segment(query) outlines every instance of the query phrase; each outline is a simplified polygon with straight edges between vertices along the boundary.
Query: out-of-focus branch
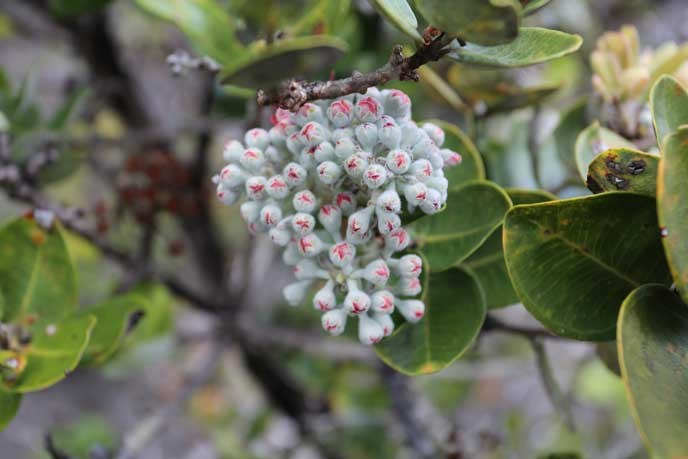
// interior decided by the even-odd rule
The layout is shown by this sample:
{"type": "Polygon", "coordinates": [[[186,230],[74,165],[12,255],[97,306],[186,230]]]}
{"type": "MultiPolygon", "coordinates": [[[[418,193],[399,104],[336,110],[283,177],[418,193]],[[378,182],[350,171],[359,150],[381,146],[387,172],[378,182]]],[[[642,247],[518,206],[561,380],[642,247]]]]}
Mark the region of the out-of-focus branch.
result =
{"type": "Polygon", "coordinates": [[[71,457],[66,453],[62,451],[55,445],[51,434],[46,434],[44,438],[44,446],[46,451],[51,459],[71,459],[71,457]]]}
{"type": "Polygon", "coordinates": [[[433,459],[438,457],[438,452],[434,443],[425,426],[421,424],[418,418],[415,407],[415,400],[416,398],[409,387],[408,381],[408,377],[399,373],[385,365],[381,365],[379,370],[382,379],[387,388],[391,399],[392,407],[398,420],[403,427],[405,432],[406,442],[409,447],[413,449],[417,458],[422,459],[433,459]]]}
{"type": "Polygon", "coordinates": [[[568,399],[562,391],[553,374],[544,345],[538,338],[531,338],[530,341],[535,355],[537,367],[546,393],[558,415],[560,416],[564,423],[570,431],[575,432],[575,424],[568,399]]]}
{"type": "Polygon", "coordinates": [[[310,82],[306,81],[290,80],[284,82],[272,90],[259,90],[257,94],[257,102],[259,106],[275,105],[288,110],[296,110],[305,103],[309,101],[324,99],[331,99],[355,93],[364,93],[370,87],[382,85],[394,79],[419,81],[419,76],[416,70],[423,65],[440,59],[450,51],[446,47],[454,38],[441,33],[438,37],[421,45],[413,55],[404,58],[402,45],[397,45],[393,48],[391,56],[385,65],[369,73],[354,72],[350,77],[336,80],[310,82]]]}
{"type": "Polygon", "coordinates": [[[566,339],[560,336],[555,335],[544,329],[521,327],[505,323],[493,316],[487,315],[483,324],[481,331],[481,333],[492,332],[492,331],[508,333],[519,335],[528,338],[539,338],[562,339],[566,339]]]}

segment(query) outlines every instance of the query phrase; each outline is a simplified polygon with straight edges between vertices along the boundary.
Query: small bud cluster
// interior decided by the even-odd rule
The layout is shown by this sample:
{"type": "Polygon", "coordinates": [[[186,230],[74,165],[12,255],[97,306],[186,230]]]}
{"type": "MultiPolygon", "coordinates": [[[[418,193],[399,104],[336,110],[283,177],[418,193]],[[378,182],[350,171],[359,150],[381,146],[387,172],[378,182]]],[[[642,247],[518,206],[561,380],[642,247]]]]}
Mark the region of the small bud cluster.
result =
{"type": "Polygon", "coordinates": [[[395,327],[390,314],[396,309],[410,323],[423,318],[425,306],[417,297],[421,292],[422,259],[414,254],[394,255],[408,248],[411,238],[401,223],[402,198],[410,214],[418,210],[427,214],[438,212],[446,201],[448,185],[443,168],[461,163],[460,154],[441,148],[445,137],[442,129],[430,123],[419,126],[410,119],[411,105],[407,95],[397,90],[379,91],[373,88],[363,95],[347,96],[331,101],[305,104],[295,113],[278,109],[273,117],[273,126],[270,130],[252,129],[245,134],[244,145],[235,139],[226,145],[223,154],[228,164],[215,178],[218,198],[227,205],[233,204],[245,193],[247,200],[241,204],[241,215],[253,233],[268,233],[274,243],[284,248],[283,261],[294,269],[296,281],[283,290],[288,304],[300,305],[312,286],[319,287],[313,298],[313,306],[322,313],[322,327],[333,335],[342,334],[349,317],[357,317],[360,342],[370,345],[391,334],[395,327]]]}

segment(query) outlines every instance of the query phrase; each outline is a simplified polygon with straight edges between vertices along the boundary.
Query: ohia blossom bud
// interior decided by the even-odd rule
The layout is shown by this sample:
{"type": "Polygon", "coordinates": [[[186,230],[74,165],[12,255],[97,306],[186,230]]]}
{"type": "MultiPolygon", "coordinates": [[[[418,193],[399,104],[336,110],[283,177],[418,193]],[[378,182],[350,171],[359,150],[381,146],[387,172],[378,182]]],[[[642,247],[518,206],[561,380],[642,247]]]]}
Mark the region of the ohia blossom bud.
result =
{"type": "Polygon", "coordinates": [[[296,154],[300,152],[305,145],[305,143],[302,138],[299,131],[292,133],[286,137],[285,143],[287,148],[292,154],[296,154]]]}
{"type": "Polygon", "coordinates": [[[303,301],[313,281],[309,280],[304,280],[292,283],[283,288],[283,293],[284,297],[288,304],[292,306],[296,306],[300,305],[303,301]]]}
{"type": "Polygon", "coordinates": [[[422,290],[422,286],[419,277],[401,277],[395,289],[396,293],[402,296],[415,296],[419,294],[422,290]]]}
{"type": "Polygon", "coordinates": [[[296,113],[296,121],[299,125],[303,125],[311,121],[322,123],[324,119],[323,113],[321,107],[313,103],[307,102],[302,105],[296,113]]]}
{"type": "Polygon", "coordinates": [[[249,147],[254,147],[260,150],[264,150],[268,146],[270,139],[268,132],[266,130],[258,128],[248,130],[245,134],[244,139],[245,144],[249,147]]]}
{"type": "Polygon", "coordinates": [[[323,250],[325,249],[325,245],[315,233],[311,233],[298,239],[297,245],[299,252],[302,256],[309,257],[313,257],[319,254],[323,250]]]}
{"type": "Polygon", "coordinates": [[[313,193],[309,190],[301,190],[294,195],[292,202],[294,209],[298,212],[310,213],[314,212],[317,207],[317,199],[313,193]]]}
{"type": "Polygon", "coordinates": [[[262,176],[252,176],[247,179],[245,183],[246,193],[248,199],[257,201],[265,199],[265,189],[267,182],[266,178],[262,176]]]}
{"type": "Polygon", "coordinates": [[[389,280],[390,272],[388,267],[384,260],[378,259],[369,263],[362,272],[362,277],[367,281],[379,287],[384,286],[387,282],[389,280]]]}
{"type": "Polygon", "coordinates": [[[387,249],[393,252],[404,250],[409,245],[410,241],[409,235],[406,230],[402,227],[401,227],[394,230],[385,236],[385,245],[387,249]]]}
{"type": "Polygon", "coordinates": [[[290,242],[291,238],[291,233],[287,230],[276,227],[269,230],[269,235],[273,243],[279,246],[284,247],[290,242]]]}
{"type": "Polygon", "coordinates": [[[318,214],[318,220],[327,231],[334,234],[339,234],[342,218],[342,214],[341,209],[335,205],[330,204],[326,204],[321,207],[318,214]]]}
{"type": "Polygon", "coordinates": [[[389,170],[396,174],[404,174],[408,171],[411,164],[411,157],[405,150],[396,149],[389,152],[386,158],[386,165],[389,170]]]}
{"type": "Polygon", "coordinates": [[[300,186],[305,183],[307,176],[307,172],[304,167],[297,163],[291,162],[284,167],[282,175],[287,183],[291,187],[296,187],[300,186]]]}
{"type": "Polygon", "coordinates": [[[224,160],[231,163],[236,163],[240,160],[241,156],[245,149],[243,145],[239,141],[235,140],[230,140],[225,144],[222,155],[224,160]]]}
{"type": "Polygon", "coordinates": [[[218,183],[216,190],[216,194],[223,204],[227,205],[231,205],[235,203],[238,199],[240,197],[240,193],[226,187],[225,187],[223,183],[218,183]]]}
{"type": "Polygon", "coordinates": [[[358,289],[350,290],[346,296],[344,302],[344,308],[351,314],[358,315],[366,312],[370,307],[371,301],[369,296],[365,293],[358,289]]]}
{"type": "Polygon", "coordinates": [[[318,264],[311,259],[302,259],[294,266],[293,271],[295,276],[297,280],[304,280],[317,278],[326,279],[329,277],[327,271],[320,268],[318,264]]]}
{"type": "Polygon", "coordinates": [[[442,198],[442,194],[435,189],[429,187],[427,194],[426,200],[420,203],[420,207],[423,212],[430,215],[438,212],[441,208],[443,203],[442,198]]]}
{"type": "Polygon", "coordinates": [[[386,114],[397,119],[406,119],[410,117],[411,109],[411,102],[409,97],[404,92],[394,89],[391,90],[383,91],[384,103],[384,110],[386,114]]]}
{"type": "Polygon", "coordinates": [[[314,121],[310,121],[304,125],[300,132],[300,137],[303,144],[311,147],[316,146],[322,142],[328,140],[328,133],[326,129],[319,123],[314,121]]]}
{"type": "Polygon", "coordinates": [[[428,180],[432,175],[434,169],[433,169],[432,165],[429,160],[423,158],[413,161],[409,169],[409,174],[417,178],[419,181],[424,182],[428,180]]]}
{"type": "Polygon", "coordinates": [[[329,252],[329,259],[334,265],[338,267],[342,267],[350,265],[354,259],[356,254],[356,250],[354,246],[347,242],[340,242],[331,246],[329,252]]]}
{"type": "Polygon", "coordinates": [[[371,299],[371,308],[373,311],[385,314],[391,314],[394,309],[394,303],[395,299],[394,295],[390,292],[386,290],[378,290],[372,294],[371,299]]]}
{"type": "MultiPolygon", "coordinates": [[[[353,139],[355,135],[353,130],[350,126],[345,128],[340,128],[333,130],[330,137],[330,141],[334,144],[339,141],[344,139],[349,140],[353,139]]],[[[356,144],[351,141],[351,145],[356,149],[356,144]]]]}
{"type": "Polygon", "coordinates": [[[382,165],[378,164],[370,164],[365,170],[363,174],[363,181],[368,187],[372,189],[376,189],[382,186],[386,183],[387,177],[387,171],[382,165]]]}
{"type": "Polygon", "coordinates": [[[373,313],[372,317],[382,328],[385,337],[389,336],[393,333],[395,326],[391,316],[389,314],[373,313]]]}
{"type": "Polygon", "coordinates": [[[241,166],[251,171],[257,171],[265,164],[266,160],[263,151],[254,147],[245,149],[241,156],[239,161],[241,166]]]}
{"type": "Polygon", "coordinates": [[[261,209],[260,214],[260,221],[266,228],[270,228],[276,225],[282,218],[282,212],[281,208],[273,204],[268,204],[261,209]]]}
{"type": "Polygon", "coordinates": [[[326,312],[321,318],[321,322],[323,329],[329,333],[334,336],[338,336],[344,331],[346,323],[347,315],[348,315],[346,311],[340,308],[341,309],[334,309],[326,312]]]}
{"type": "Polygon", "coordinates": [[[337,306],[336,301],[336,297],[333,288],[333,282],[330,280],[314,295],[313,300],[313,304],[314,308],[323,312],[333,310],[337,306]]]}
{"type": "Polygon", "coordinates": [[[376,212],[378,223],[378,230],[381,235],[386,235],[390,233],[401,226],[401,220],[398,214],[390,212],[382,211],[378,208],[376,212]]]}
{"type": "Polygon", "coordinates": [[[285,249],[282,255],[283,262],[288,266],[292,266],[299,262],[302,258],[299,252],[298,247],[298,243],[290,241],[285,247],[285,249]]]}
{"type": "Polygon", "coordinates": [[[445,166],[456,166],[462,162],[462,158],[460,154],[451,150],[445,148],[440,150],[439,151],[443,158],[445,166]]]}
{"type": "Polygon", "coordinates": [[[399,276],[404,277],[419,277],[422,272],[422,259],[418,255],[412,254],[408,254],[401,257],[396,264],[395,271],[399,276]]]}
{"type": "Polygon", "coordinates": [[[389,189],[379,195],[375,203],[378,209],[388,212],[399,213],[401,210],[401,199],[397,192],[393,189],[389,189]]]}
{"type": "Polygon", "coordinates": [[[401,129],[390,116],[384,115],[378,122],[379,127],[378,132],[379,141],[388,149],[396,149],[400,145],[401,139],[401,129]]]}
{"type": "Polygon", "coordinates": [[[266,193],[272,198],[280,200],[285,198],[289,193],[289,188],[283,176],[281,175],[274,175],[268,179],[266,185],[266,193]]]}
{"type": "Polygon", "coordinates": [[[355,128],[355,132],[356,138],[360,144],[363,149],[367,151],[372,149],[377,144],[378,140],[378,129],[376,125],[372,123],[362,123],[355,128]]]}
{"type": "Polygon", "coordinates": [[[335,163],[331,161],[325,161],[318,165],[316,170],[319,180],[323,183],[327,185],[332,185],[338,181],[342,174],[342,170],[340,166],[335,163]]]}
{"type": "Polygon", "coordinates": [[[340,159],[345,159],[360,150],[359,149],[354,142],[350,137],[345,137],[335,141],[335,146],[334,152],[336,157],[340,159]]]}
{"type": "Polygon", "coordinates": [[[225,187],[229,188],[233,188],[243,184],[248,177],[247,173],[240,167],[235,164],[229,164],[222,169],[219,175],[220,180],[225,187]]]}
{"type": "Polygon", "coordinates": [[[318,146],[314,148],[314,157],[317,163],[321,163],[325,161],[331,161],[335,160],[334,147],[331,143],[326,141],[327,142],[321,142],[318,146]]]}
{"type": "Polygon", "coordinates": [[[346,191],[338,193],[335,197],[335,203],[341,210],[343,215],[351,215],[355,211],[357,203],[356,204],[356,199],[352,193],[346,191]]]}
{"type": "Polygon", "coordinates": [[[344,160],[343,164],[346,172],[349,176],[353,178],[357,178],[361,176],[368,166],[367,160],[359,153],[355,153],[344,160]]]}
{"type": "Polygon", "coordinates": [[[316,223],[315,218],[310,214],[303,212],[298,212],[292,216],[291,221],[291,225],[293,232],[299,236],[304,236],[311,233],[315,229],[316,223]]]}
{"type": "Polygon", "coordinates": [[[427,196],[428,189],[426,185],[420,182],[410,184],[406,185],[403,190],[405,198],[409,206],[417,206],[426,200],[427,196]]]}
{"type": "Polygon", "coordinates": [[[376,321],[364,314],[359,314],[359,322],[358,335],[360,343],[367,345],[372,345],[378,343],[385,335],[384,331],[381,325],[376,321]]]}
{"type": "Polygon", "coordinates": [[[330,104],[327,110],[327,115],[329,119],[335,127],[340,128],[347,126],[350,124],[353,117],[353,106],[347,99],[338,99],[330,104]]]}
{"type": "Polygon", "coordinates": [[[347,239],[354,237],[361,237],[370,229],[370,222],[374,208],[372,207],[367,207],[356,212],[349,216],[347,223],[347,239]]]}
{"type": "Polygon", "coordinates": [[[440,147],[444,144],[445,138],[445,134],[443,129],[436,125],[432,123],[424,123],[421,128],[425,131],[436,146],[440,147]]]}
{"type": "Polygon", "coordinates": [[[405,300],[397,299],[395,303],[396,308],[408,322],[415,323],[419,321],[423,317],[425,313],[425,306],[422,301],[413,299],[409,300],[405,300]]]}
{"type": "Polygon", "coordinates": [[[373,96],[363,96],[355,105],[355,117],[362,122],[375,122],[381,117],[383,110],[381,105],[373,96]]]}

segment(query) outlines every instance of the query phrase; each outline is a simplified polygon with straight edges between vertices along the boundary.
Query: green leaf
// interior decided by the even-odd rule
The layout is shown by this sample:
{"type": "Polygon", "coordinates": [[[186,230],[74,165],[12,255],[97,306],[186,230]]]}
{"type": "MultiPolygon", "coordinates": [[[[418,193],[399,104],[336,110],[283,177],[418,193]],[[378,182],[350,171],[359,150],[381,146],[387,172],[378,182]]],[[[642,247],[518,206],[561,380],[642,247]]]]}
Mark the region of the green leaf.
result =
{"type": "Polygon", "coordinates": [[[650,103],[657,142],[661,150],[667,136],[677,130],[679,126],[688,124],[688,94],[678,81],[671,76],[665,75],[658,80],[651,90],[650,103]]]}
{"type": "Polygon", "coordinates": [[[0,229],[0,288],[3,292],[4,300],[4,310],[2,320],[5,322],[44,319],[55,320],[66,316],[75,309],[77,295],[76,274],[64,240],[60,225],[54,225],[50,231],[40,227],[33,218],[25,217],[14,220],[0,229]]]}
{"type": "Polygon", "coordinates": [[[56,131],[62,131],[80,110],[86,100],[90,95],[90,90],[87,88],[83,88],[70,94],[59,108],[55,112],[47,124],[48,129],[56,131]]]}
{"type": "Polygon", "coordinates": [[[634,420],[645,443],[656,458],[683,458],[688,451],[688,365],[688,307],[682,303],[677,295],[661,285],[645,285],[633,291],[624,302],[620,312],[617,342],[621,370],[634,420]]]}
{"type": "Polygon", "coordinates": [[[50,0],[49,7],[52,13],[64,17],[77,16],[94,12],[108,4],[111,0],[50,0]]]}
{"type": "MultiPolygon", "coordinates": [[[[136,293],[130,293],[109,299],[82,312],[83,315],[93,315],[97,320],[81,362],[82,365],[96,365],[104,363],[121,345],[130,323],[132,315],[136,313],[143,313],[150,308],[146,298],[136,293]]],[[[145,314],[141,320],[146,320],[145,314]]]]}
{"type": "Polygon", "coordinates": [[[457,48],[448,56],[460,62],[488,67],[505,68],[526,66],[540,63],[568,55],[578,50],[582,43],[582,38],[578,35],[574,35],[550,29],[524,27],[519,30],[518,37],[512,42],[495,46],[482,46],[477,44],[469,43],[463,47],[457,48]]]}
{"type": "Polygon", "coordinates": [[[455,35],[466,41],[489,46],[510,42],[516,38],[519,32],[521,5],[516,0],[416,0],[415,4],[418,10],[430,24],[451,35],[455,35]]]}
{"type": "Polygon", "coordinates": [[[662,241],[674,281],[682,295],[684,300],[688,302],[688,128],[684,128],[666,138],[664,145],[664,152],[660,161],[657,188],[658,216],[663,236],[662,241]]]}
{"type": "Polygon", "coordinates": [[[595,121],[578,135],[575,146],[575,159],[579,174],[584,183],[586,183],[588,171],[591,162],[600,154],[610,149],[615,148],[636,149],[635,145],[612,131],[600,126],[599,122],[595,121]]]}
{"type": "Polygon", "coordinates": [[[413,39],[418,42],[423,42],[421,35],[417,32],[418,23],[414,13],[409,5],[407,0],[371,0],[371,2],[378,12],[382,15],[389,21],[399,30],[413,39]]]}
{"type": "Polygon", "coordinates": [[[445,167],[444,171],[451,190],[468,181],[475,180],[480,180],[485,178],[485,171],[482,159],[477,149],[469,137],[456,125],[437,119],[433,119],[426,121],[436,125],[443,129],[445,133],[445,141],[441,148],[447,148],[460,154],[462,158],[461,164],[450,167],[445,167]]]}
{"type": "Polygon", "coordinates": [[[589,166],[587,181],[588,188],[594,193],[609,191],[629,191],[654,197],[656,193],[657,170],[659,163],[659,157],[636,150],[624,148],[614,148],[606,151],[596,156],[589,166]]]}
{"type": "Polygon", "coordinates": [[[141,301],[137,303],[137,308],[141,308],[143,316],[136,327],[128,334],[125,340],[126,345],[129,346],[156,338],[169,332],[173,325],[174,317],[174,299],[164,285],[157,283],[144,283],[129,292],[129,295],[136,296],[141,301]]]}
{"type": "MultiPolygon", "coordinates": [[[[480,284],[485,294],[487,309],[504,307],[518,302],[518,297],[511,284],[504,259],[502,244],[502,226],[492,233],[485,243],[461,264],[461,268],[468,270],[480,284]]],[[[506,190],[514,205],[535,203],[556,200],[556,196],[544,191],[540,191],[513,189],[506,190]]],[[[461,291],[464,287],[457,284],[457,290],[461,291]]]]}
{"type": "Polygon", "coordinates": [[[466,105],[453,87],[441,76],[437,73],[427,64],[416,69],[419,75],[422,86],[430,95],[434,99],[438,99],[441,103],[446,104],[458,112],[463,114],[463,117],[472,116],[471,109],[466,105]]]}
{"type": "Polygon", "coordinates": [[[530,15],[536,13],[540,9],[547,5],[551,0],[521,0],[523,7],[523,12],[524,16],[530,15]]]}
{"type": "Polygon", "coordinates": [[[429,285],[424,285],[423,298],[426,308],[425,317],[417,324],[403,323],[393,335],[375,346],[378,356],[388,365],[398,371],[410,375],[427,374],[442,370],[462,355],[475,339],[479,332],[485,317],[485,309],[484,296],[479,284],[466,272],[456,267],[441,273],[433,273],[429,275],[429,285]],[[462,285],[461,292],[456,289],[456,285],[462,285]]]}
{"type": "Polygon", "coordinates": [[[0,432],[6,428],[18,411],[21,403],[22,395],[20,394],[7,392],[3,390],[0,390],[0,432]]]}
{"type": "Polygon", "coordinates": [[[134,0],[138,6],[151,14],[174,24],[187,36],[194,47],[199,53],[209,56],[223,66],[229,65],[246,53],[235,34],[234,22],[225,9],[215,0],[134,0]]]}
{"type": "Polygon", "coordinates": [[[334,64],[348,49],[347,43],[336,37],[320,35],[303,37],[285,38],[268,45],[263,42],[254,43],[247,52],[240,56],[235,56],[233,60],[224,67],[221,76],[221,84],[231,84],[246,87],[255,88],[278,83],[283,80],[285,75],[292,75],[307,76],[317,72],[332,68],[334,64]]]}
{"type": "Polygon", "coordinates": [[[546,203],[516,206],[507,215],[504,228],[504,247],[506,264],[514,288],[525,307],[553,333],[576,339],[602,341],[614,338],[618,310],[623,300],[634,288],[646,283],[670,283],[670,276],[662,253],[654,199],[647,196],[623,192],[614,192],[546,203]]]}
{"type": "Polygon", "coordinates": [[[446,209],[440,213],[422,218],[414,222],[410,228],[418,245],[419,249],[427,259],[432,272],[443,271],[459,263],[480,247],[490,234],[502,223],[505,214],[511,206],[509,198],[501,188],[491,182],[483,181],[473,181],[449,191],[446,209]]]}
{"type": "Polygon", "coordinates": [[[586,117],[587,105],[587,97],[578,101],[563,113],[560,121],[553,134],[558,156],[566,165],[573,169],[576,169],[575,152],[575,143],[580,132],[584,130],[587,125],[586,117]]]}
{"type": "Polygon", "coordinates": [[[6,389],[22,393],[40,390],[48,387],[60,381],[77,366],[86,347],[96,320],[93,316],[73,316],[58,322],[54,322],[43,320],[31,327],[31,342],[22,349],[21,354],[26,360],[25,367],[13,381],[3,381],[6,389]]]}

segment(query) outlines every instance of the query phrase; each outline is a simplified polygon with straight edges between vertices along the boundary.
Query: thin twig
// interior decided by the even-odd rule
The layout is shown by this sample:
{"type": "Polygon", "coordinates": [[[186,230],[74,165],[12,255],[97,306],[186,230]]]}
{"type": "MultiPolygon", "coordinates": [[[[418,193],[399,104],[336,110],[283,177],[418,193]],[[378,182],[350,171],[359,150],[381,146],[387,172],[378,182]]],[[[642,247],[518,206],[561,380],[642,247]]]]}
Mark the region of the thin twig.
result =
{"type": "Polygon", "coordinates": [[[516,326],[515,325],[507,324],[492,316],[488,315],[484,322],[481,332],[489,332],[493,331],[509,333],[519,335],[528,338],[538,338],[561,339],[566,339],[560,336],[555,335],[544,329],[529,328],[516,326]]]}
{"type": "Polygon", "coordinates": [[[71,459],[71,456],[61,450],[55,445],[51,434],[49,433],[44,436],[44,446],[46,451],[49,455],[51,459],[71,459]]]}
{"type": "Polygon", "coordinates": [[[288,80],[271,90],[259,90],[257,94],[257,103],[261,106],[276,105],[284,109],[296,110],[308,101],[324,99],[331,99],[355,93],[365,93],[368,88],[385,84],[393,79],[418,81],[419,77],[416,69],[425,64],[438,60],[452,50],[445,47],[455,38],[441,33],[437,38],[421,45],[413,55],[404,58],[402,45],[395,46],[387,63],[383,66],[369,73],[354,72],[350,77],[328,81],[317,81],[313,82],[294,80],[288,80]]]}

